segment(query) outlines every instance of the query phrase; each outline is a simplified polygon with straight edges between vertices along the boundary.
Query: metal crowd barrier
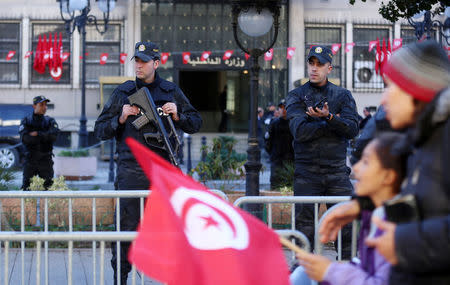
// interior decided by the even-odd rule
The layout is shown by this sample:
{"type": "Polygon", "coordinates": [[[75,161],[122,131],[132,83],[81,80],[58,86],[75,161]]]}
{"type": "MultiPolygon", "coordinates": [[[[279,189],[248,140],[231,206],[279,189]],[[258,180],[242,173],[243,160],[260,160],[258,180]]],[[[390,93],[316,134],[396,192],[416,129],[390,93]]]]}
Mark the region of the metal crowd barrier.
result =
{"type": "MultiPolygon", "coordinates": [[[[29,280],[25,280],[25,242],[36,242],[36,279],[34,284],[41,284],[41,276],[43,272],[44,284],[49,284],[49,242],[59,241],[67,242],[67,284],[73,284],[73,261],[74,242],[92,242],[92,283],[87,284],[105,284],[105,242],[117,242],[117,249],[120,249],[120,242],[129,242],[135,238],[137,232],[120,232],[120,225],[116,223],[116,231],[97,231],[97,214],[96,199],[111,198],[115,200],[116,221],[120,220],[120,198],[136,198],[140,199],[141,216],[143,214],[144,200],[151,192],[147,190],[104,191],[98,190],[96,191],[0,191],[0,200],[3,203],[10,198],[20,198],[20,231],[0,231],[0,257],[3,256],[4,269],[2,273],[0,269],[0,283],[12,285],[9,266],[10,242],[20,242],[20,247],[18,248],[21,265],[20,271],[21,281],[13,284],[30,284],[29,280]],[[74,200],[80,198],[92,198],[92,217],[91,231],[77,231],[74,227],[74,215],[73,206],[74,200]],[[49,199],[67,199],[67,231],[49,231],[49,199]],[[25,231],[25,203],[27,199],[43,199],[43,225],[39,227],[40,231],[25,231]],[[44,259],[42,266],[41,257],[42,242],[44,251],[44,259]],[[100,251],[100,260],[96,261],[98,250],[100,251]],[[99,271],[95,268],[100,264],[99,271]],[[1,246],[3,245],[4,253],[1,246]]],[[[318,203],[335,203],[349,199],[349,197],[241,197],[235,203],[238,207],[244,203],[268,203],[269,226],[272,226],[271,215],[271,207],[273,203],[315,203],[316,221],[317,226],[318,203]]],[[[301,232],[295,230],[295,223],[291,230],[277,230],[278,234],[288,238],[295,237],[302,242],[304,248],[309,251],[310,247],[308,240],[301,232]]],[[[130,275],[132,284],[136,284],[137,269],[133,267],[130,275]]],[[[1,210],[0,215],[0,230],[4,228],[5,214],[1,210]]],[[[211,191],[228,201],[226,194],[217,189],[211,191]]],[[[144,275],[140,273],[142,285],[145,280],[144,275]]],[[[295,216],[292,212],[291,219],[295,221],[295,216]]],[[[120,261],[120,255],[118,255],[118,265],[120,261]]],[[[120,267],[117,273],[120,277],[120,267]]]]}
{"type": "MultiPolygon", "coordinates": [[[[245,204],[267,204],[267,222],[269,227],[273,229],[272,216],[272,204],[291,204],[291,229],[296,231],[295,224],[295,204],[314,204],[314,230],[315,228],[314,242],[315,248],[318,252],[320,254],[322,250],[322,245],[319,240],[318,232],[319,226],[319,204],[323,203],[332,204],[344,202],[350,200],[351,196],[246,196],[237,199],[234,203],[235,207],[240,207],[245,204]]],[[[352,224],[351,256],[356,257],[357,227],[357,223],[355,220],[352,224]]],[[[342,240],[341,231],[339,231],[337,242],[338,244],[338,260],[342,260],[342,240]]],[[[330,207],[324,215],[332,209],[330,207]]]]}

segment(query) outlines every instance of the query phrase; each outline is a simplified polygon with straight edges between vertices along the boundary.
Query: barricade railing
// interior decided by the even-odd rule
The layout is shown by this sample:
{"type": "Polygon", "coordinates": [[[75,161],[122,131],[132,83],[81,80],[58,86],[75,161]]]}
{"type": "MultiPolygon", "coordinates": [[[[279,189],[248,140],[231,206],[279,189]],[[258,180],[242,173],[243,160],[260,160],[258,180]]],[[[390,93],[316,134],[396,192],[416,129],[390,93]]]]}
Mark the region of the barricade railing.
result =
{"type": "MultiPolygon", "coordinates": [[[[295,204],[314,204],[314,228],[315,232],[314,237],[314,241],[315,248],[320,254],[322,245],[319,240],[318,230],[319,224],[319,205],[323,203],[330,204],[334,204],[350,200],[351,196],[246,196],[237,199],[233,204],[237,207],[241,207],[245,204],[263,204],[267,205],[267,223],[270,228],[273,228],[272,217],[272,204],[291,204],[291,230],[302,230],[300,229],[296,229],[295,222],[295,204]]],[[[352,227],[351,254],[352,257],[356,256],[356,247],[357,237],[356,230],[357,226],[356,221],[354,221],[352,227]]],[[[341,232],[339,232],[337,241],[338,255],[338,260],[342,260],[342,239],[341,232]]]]}

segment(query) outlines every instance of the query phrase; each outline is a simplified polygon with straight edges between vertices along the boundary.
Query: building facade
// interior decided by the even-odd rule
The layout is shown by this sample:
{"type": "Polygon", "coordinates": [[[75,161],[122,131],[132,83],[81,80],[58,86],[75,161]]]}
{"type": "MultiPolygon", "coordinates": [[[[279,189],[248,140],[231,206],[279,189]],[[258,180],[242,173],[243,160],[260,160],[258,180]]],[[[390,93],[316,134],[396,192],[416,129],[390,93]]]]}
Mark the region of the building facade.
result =
{"type": "MultiPolygon", "coordinates": [[[[109,16],[107,33],[100,34],[93,24],[86,27],[86,55],[81,54],[81,35],[76,31],[68,34],[62,20],[58,0],[0,0],[4,8],[0,12],[0,104],[30,104],[34,96],[44,95],[52,100],[48,114],[56,118],[63,132],[65,143],[76,147],[81,109],[81,57],[86,56],[86,110],[88,131],[92,133],[95,120],[111,89],[101,96],[99,78],[115,76],[134,76],[132,57],[135,41],[150,40],[160,44],[161,51],[169,54],[167,61],[161,65],[159,71],[161,76],[179,84],[193,104],[201,112],[205,122],[202,132],[216,132],[220,121],[219,93],[228,85],[226,105],[229,116],[228,132],[247,132],[249,108],[249,62],[234,41],[231,23],[231,2],[223,0],[152,0],[118,0],[109,16]],[[27,57],[27,52],[36,51],[40,38],[57,35],[58,42],[60,33],[64,53],[69,55],[62,65],[63,74],[57,82],[50,75],[47,69],[42,75],[33,68],[35,53],[27,57]],[[204,51],[211,51],[208,60],[201,61],[201,57],[204,51]],[[225,60],[223,56],[228,49],[233,51],[231,58],[225,60]],[[101,54],[109,54],[106,63],[100,64],[101,54]],[[184,63],[182,56],[186,52],[190,52],[190,59],[184,63]],[[7,61],[9,51],[15,51],[14,56],[7,61]],[[126,54],[126,59],[122,64],[120,54],[126,54]]],[[[341,43],[341,47],[334,57],[332,77],[334,81],[353,92],[360,114],[365,106],[378,106],[384,85],[380,76],[375,74],[375,51],[368,51],[370,41],[384,38],[391,42],[397,38],[402,38],[404,44],[415,40],[414,31],[404,20],[394,24],[385,20],[377,13],[381,0],[358,1],[354,6],[343,0],[283,0],[281,4],[279,35],[270,60],[260,57],[259,105],[264,107],[270,102],[279,102],[294,86],[303,83],[306,77],[305,57],[312,45],[322,44],[329,46],[341,43]],[[286,58],[287,47],[295,47],[295,53],[291,59],[286,58]],[[346,43],[354,43],[353,48],[345,52],[346,43]]],[[[245,45],[265,46],[271,35],[253,41],[240,33],[245,45]]],[[[103,13],[98,9],[96,1],[91,1],[91,14],[97,17],[100,31],[102,28],[103,13]]],[[[91,133],[90,144],[95,141],[91,133]]]]}

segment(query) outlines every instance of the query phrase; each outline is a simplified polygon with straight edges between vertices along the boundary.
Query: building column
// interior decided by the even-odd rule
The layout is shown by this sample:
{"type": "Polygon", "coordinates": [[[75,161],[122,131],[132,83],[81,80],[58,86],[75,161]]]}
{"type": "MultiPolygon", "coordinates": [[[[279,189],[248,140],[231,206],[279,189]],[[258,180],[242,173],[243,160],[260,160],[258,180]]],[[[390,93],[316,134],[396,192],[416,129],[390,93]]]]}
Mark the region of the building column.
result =
{"type": "MultiPolygon", "coordinates": [[[[353,65],[352,67],[353,61],[353,49],[351,49],[346,55],[346,75],[347,89],[351,91],[352,91],[353,87],[353,65]]],[[[346,22],[346,41],[343,48],[343,52],[345,52],[345,44],[348,43],[352,43],[353,41],[353,26],[352,22],[346,22]]]]}
{"type": "Polygon", "coordinates": [[[292,47],[296,47],[295,53],[291,60],[288,61],[289,68],[288,71],[288,75],[289,81],[288,90],[292,90],[294,87],[294,82],[301,79],[305,77],[305,47],[304,49],[305,41],[305,36],[304,13],[304,0],[290,0],[289,5],[289,24],[288,22],[289,33],[288,46],[292,47]]]}
{"type": "MultiPolygon", "coordinates": [[[[25,55],[27,51],[31,50],[32,45],[30,43],[30,22],[29,18],[23,18],[22,21],[22,48],[21,46],[22,52],[20,53],[21,59],[20,57],[19,62],[22,61],[21,68],[21,88],[24,89],[28,88],[29,82],[29,64],[31,57],[27,58],[24,58],[24,54],[25,55]]],[[[25,96],[23,100],[26,100],[25,96]]]]}
{"type": "MultiPolygon", "coordinates": [[[[127,20],[125,23],[125,31],[126,29],[125,38],[125,44],[124,49],[128,55],[129,59],[134,53],[134,44],[141,40],[141,0],[134,0],[130,1],[130,5],[128,5],[127,16],[127,20]]],[[[132,61],[127,60],[125,64],[124,75],[127,76],[134,76],[134,66],[132,61]]]]}
{"type": "Polygon", "coordinates": [[[80,87],[80,57],[81,53],[80,48],[81,43],[80,42],[80,34],[77,30],[72,33],[72,68],[73,88],[75,89],[79,89],[80,87]]]}

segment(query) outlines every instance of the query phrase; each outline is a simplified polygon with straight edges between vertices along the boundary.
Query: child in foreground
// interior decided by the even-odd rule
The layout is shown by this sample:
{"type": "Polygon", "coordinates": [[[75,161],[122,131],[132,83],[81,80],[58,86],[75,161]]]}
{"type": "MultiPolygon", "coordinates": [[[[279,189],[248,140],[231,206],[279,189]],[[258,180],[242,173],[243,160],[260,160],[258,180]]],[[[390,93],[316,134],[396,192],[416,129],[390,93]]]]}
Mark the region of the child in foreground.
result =
{"type": "Polygon", "coordinates": [[[334,262],[323,256],[308,253],[299,255],[300,265],[291,275],[290,279],[292,285],[311,285],[313,280],[320,281],[324,284],[337,285],[355,285],[359,284],[370,285],[388,284],[388,277],[390,264],[372,248],[367,247],[363,241],[368,237],[379,236],[382,232],[370,221],[375,217],[385,219],[383,203],[393,198],[399,193],[400,185],[404,175],[402,158],[392,153],[392,148],[396,141],[400,140],[401,135],[392,133],[384,133],[370,142],[365,148],[361,159],[353,168],[356,180],[355,191],[358,196],[366,196],[370,197],[376,208],[373,212],[365,211],[361,212],[361,226],[358,243],[360,263],[356,264],[351,262],[342,263],[334,262]]]}

